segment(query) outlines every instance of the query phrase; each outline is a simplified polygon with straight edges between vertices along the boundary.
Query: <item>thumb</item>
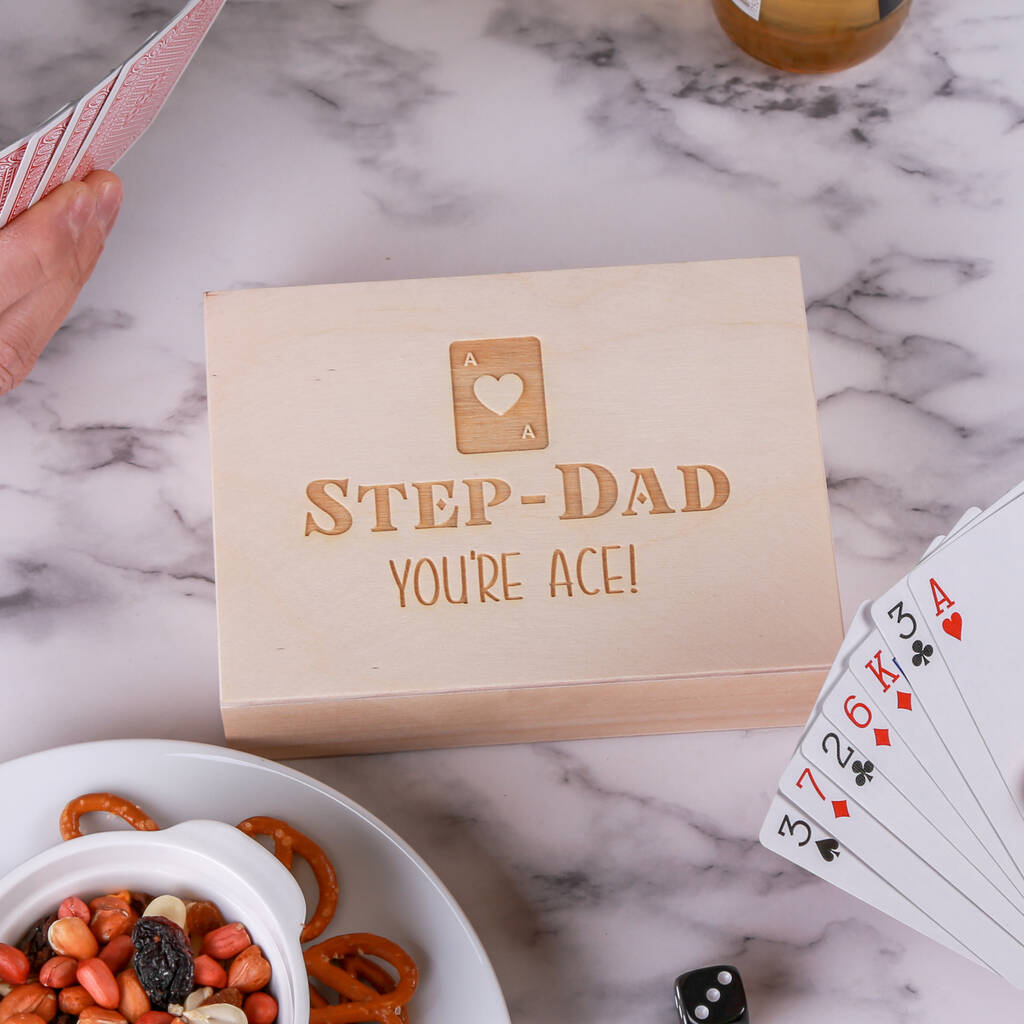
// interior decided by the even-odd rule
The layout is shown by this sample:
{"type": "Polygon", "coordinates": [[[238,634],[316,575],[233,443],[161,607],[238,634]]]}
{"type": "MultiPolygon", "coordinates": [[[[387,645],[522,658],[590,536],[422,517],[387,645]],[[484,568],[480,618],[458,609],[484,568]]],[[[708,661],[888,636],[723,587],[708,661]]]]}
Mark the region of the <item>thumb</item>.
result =
{"type": "Polygon", "coordinates": [[[0,230],[0,395],[25,378],[43,349],[69,312],[81,288],[94,269],[108,233],[116,219],[121,200],[121,182],[110,172],[95,172],[82,182],[66,183],[0,230]]]}

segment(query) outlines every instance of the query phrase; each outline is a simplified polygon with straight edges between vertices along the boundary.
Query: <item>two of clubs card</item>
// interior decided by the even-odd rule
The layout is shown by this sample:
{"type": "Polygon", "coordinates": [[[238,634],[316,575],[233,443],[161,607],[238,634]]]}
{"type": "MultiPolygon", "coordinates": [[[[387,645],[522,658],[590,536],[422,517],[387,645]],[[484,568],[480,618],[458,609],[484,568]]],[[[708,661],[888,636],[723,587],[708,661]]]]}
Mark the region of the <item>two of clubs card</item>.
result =
{"type": "Polygon", "coordinates": [[[223,5],[224,0],[191,0],[163,29],[153,34],[127,61],[115,68],[76,102],[61,108],[30,134],[0,151],[0,228],[65,181],[80,180],[96,169],[110,170],[153,121],[201,43],[223,5]]]}
{"type": "Polygon", "coordinates": [[[764,846],[1024,989],[1024,561],[1024,487],[1021,483],[987,510],[969,509],[947,535],[935,539],[914,569],[882,596],[860,608],[834,662],[794,756],[785,769],[759,837],[764,846]]]}

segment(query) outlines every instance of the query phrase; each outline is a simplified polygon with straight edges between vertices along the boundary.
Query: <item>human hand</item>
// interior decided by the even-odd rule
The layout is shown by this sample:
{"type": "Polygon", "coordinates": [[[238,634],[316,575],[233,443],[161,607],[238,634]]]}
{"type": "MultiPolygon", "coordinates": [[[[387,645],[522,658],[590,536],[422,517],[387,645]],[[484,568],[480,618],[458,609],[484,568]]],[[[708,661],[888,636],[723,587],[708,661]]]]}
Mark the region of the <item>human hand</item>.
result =
{"type": "Polygon", "coordinates": [[[64,321],[80,290],[93,271],[120,208],[122,193],[120,180],[110,172],[94,171],[84,181],[65,183],[0,230],[0,396],[24,380],[49,340],[64,321]]]}

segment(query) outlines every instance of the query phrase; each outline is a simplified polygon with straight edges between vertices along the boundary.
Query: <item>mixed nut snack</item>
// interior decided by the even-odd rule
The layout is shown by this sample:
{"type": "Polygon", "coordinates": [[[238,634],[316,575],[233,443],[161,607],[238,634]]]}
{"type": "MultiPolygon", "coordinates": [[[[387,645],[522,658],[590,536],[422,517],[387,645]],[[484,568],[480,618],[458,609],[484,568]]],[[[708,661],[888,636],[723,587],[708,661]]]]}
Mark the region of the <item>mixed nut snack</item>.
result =
{"type": "MultiPolygon", "coordinates": [[[[267,988],[271,973],[269,963],[239,922],[225,923],[210,901],[183,902],[173,895],[150,900],[137,894],[119,893],[86,903],[76,900],[77,914],[62,904],[57,916],[38,922],[17,948],[0,944],[0,979],[15,987],[0,1000],[0,1024],[75,1024],[144,1024],[274,1024],[279,1007],[267,988]],[[93,904],[117,898],[127,901],[136,918],[130,928],[103,938],[93,935],[97,948],[93,951],[79,924],[60,924],[83,939],[84,958],[56,951],[48,939],[52,925],[73,916],[84,920],[86,933],[94,930],[93,904]],[[83,981],[78,972],[88,963],[104,961],[116,984],[112,987],[101,967],[85,968],[83,981]],[[45,975],[60,984],[48,985],[43,970],[53,960],[60,960],[45,975]],[[7,977],[8,964],[13,965],[11,981],[7,977]],[[93,989],[108,1001],[93,998],[93,989]]],[[[311,1024],[409,1024],[408,1004],[418,985],[418,968],[404,949],[387,939],[370,933],[336,935],[306,947],[303,954],[309,982],[311,1024]]],[[[255,815],[236,826],[251,837],[266,836],[273,842],[273,854],[290,871],[296,854],[309,864],[318,885],[317,905],[298,938],[302,945],[320,937],[335,916],[340,892],[335,868],[319,844],[281,819],[255,815]]],[[[80,818],[98,810],[117,815],[138,831],[154,831],[161,827],[137,805],[111,793],[90,793],[71,799],[60,814],[59,829],[64,840],[80,837],[80,818]]]]}
{"type": "Polygon", "coordinates": [[[144,894],[121,891],[85,900],[76,895],[66,897],[54,913],[37,920],[15,946],[0,942],[0,1024],[67,1024],[75,1018],[84,1024],[272,1024],[277,1018],[278,1004],[267,988],[271,980],[271,965],[240,922],[226,922],[215,904],[207,900],[187,901],[169,893],[153,899],[144,894]]]}

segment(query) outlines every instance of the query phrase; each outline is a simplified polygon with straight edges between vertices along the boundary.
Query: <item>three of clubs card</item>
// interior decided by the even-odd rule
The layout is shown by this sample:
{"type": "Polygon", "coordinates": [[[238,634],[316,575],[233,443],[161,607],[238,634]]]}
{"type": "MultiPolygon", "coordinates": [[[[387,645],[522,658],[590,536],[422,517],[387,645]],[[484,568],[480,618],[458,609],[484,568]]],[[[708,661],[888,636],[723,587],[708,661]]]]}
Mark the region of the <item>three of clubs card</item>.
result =
{"type": "Polygon", "coordinates": [[[0,150],[0,228],[65,181],[80,180],[96,169],[110,170],[154,120],[223,6],[224,0],[191,0],[163,29],[153,34],[139,49],[76,102],[63,107],[29,135],[0,150]]]}
{"type": "Polygon", "coordinates": [[[947,535],[935,539],[915,568],[880,598],[861,606],[834,662],[794,756],[784,771],[759,837],[764,846],[1007,979],[1024,989],[1024,746],[1020,724],[1024,719],[1024,629],[1019,621],[1021,577],[1024,564],[1024,489],[1021,483],[987,510],[969,509],[947,535]]]}

